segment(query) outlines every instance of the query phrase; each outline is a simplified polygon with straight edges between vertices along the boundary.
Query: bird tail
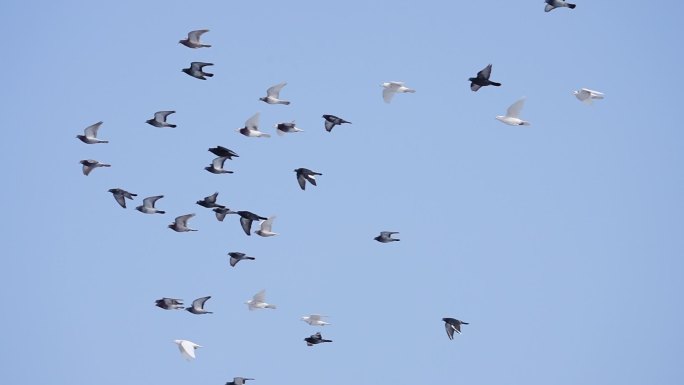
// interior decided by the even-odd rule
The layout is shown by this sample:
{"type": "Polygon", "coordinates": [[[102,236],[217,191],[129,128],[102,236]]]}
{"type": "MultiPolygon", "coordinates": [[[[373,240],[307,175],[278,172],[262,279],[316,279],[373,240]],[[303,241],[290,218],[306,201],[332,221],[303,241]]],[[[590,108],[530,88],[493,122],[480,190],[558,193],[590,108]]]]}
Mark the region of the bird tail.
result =
{"type": "Polygon", "coordinates": [[[104,141],[100,141],[100,143],[109,143],[109,141],[105,140],[104,141]]]}
{"type": "Polygon", "coordinates": [[[325,342],[334,342],[331,340],[323,339],[320,341],[325,342]]]}
{"type": "Polygon", "coordinates": [[[272,136],[269,134],[262,134],[261,137],[269,138],[272,136]]]}
{"type": "Polygon", "coordinates": [[[101,164],[102,167],[111,167],[111,165],[109,164],[101,164]]]}
{"type": "Polygon", "coordinates": [[[214,75],[215,74],[205,73],[204,72],[204,76],[209,77],[213,77],[214,75]]]}
{"type": "Polygon", "coordinates": [[[176,128],[178,126],[174,124],[169,124],[168,127],[172,128],[176,128]]]}
{"type": "Polygon", "coordinates": [[[157,213],[161,214],[165,214],[167,212],[163,211],[157,211],[157,213]]]}
{"type": "Polygon", "coordinates": [[[568,8],[573,9],[576,7],[576,4],[567,3],[568,8]]]}
{"type": "Polygon", "coordinates": [[[251,257],[247,256],[245,257],[244,258],[244,259],[253,260],[255,260],[255,257],[251,257]]]}
{"type": "Polygon", "coordinates": [[[469,323],[461,321],[461,324],[468,325],[469,325],[469,323]]]}
{"type": "Polygon", "coordinates": [[[416,92],[415,89],[409,89],[411,88],[405,90],[407,91],[404,91],[410,93],[414,93],[416,92]]]}
{"type": "Polygon", "coordinates": [[[528,126],[532,125],[530,123],[526,121],[523,121],[519,124],[524,126],[528,126]]]}
{"type": "Polygon", "coordinates": [[[208,48],[212,46],[207,44],[206,44],[202,44],[201,47],[207,47],[208,48]]]}
{"type": "Polygon", "coordinates": [[[276,309],[276,305],[273,305],[270,304],[265,306],[267,308],[273,309],[276,309]]]}
{"type": "Polygon", "coordinates": [[[290,103],[289,101],[283,101],[282,104],[287,105],[291,104],[290,103]]]}
{"type": "Polygon", "coordinates": [[[501,86],[501,83],[495,82],[490,82],[491,85],[499,87],[497,86],[501,86]]]}

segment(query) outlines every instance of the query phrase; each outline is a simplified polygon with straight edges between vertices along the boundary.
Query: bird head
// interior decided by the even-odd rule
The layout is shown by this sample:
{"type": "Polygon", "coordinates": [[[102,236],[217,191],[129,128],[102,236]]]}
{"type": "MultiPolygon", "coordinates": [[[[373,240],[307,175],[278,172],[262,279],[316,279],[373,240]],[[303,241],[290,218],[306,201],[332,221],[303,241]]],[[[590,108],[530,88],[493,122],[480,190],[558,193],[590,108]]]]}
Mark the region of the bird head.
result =
{"type": "Polygon", "coordinates": [[[265,97],[260,97],[259,100],[262,101],[266,102],[267,100],[267,98],[265,97]]]}

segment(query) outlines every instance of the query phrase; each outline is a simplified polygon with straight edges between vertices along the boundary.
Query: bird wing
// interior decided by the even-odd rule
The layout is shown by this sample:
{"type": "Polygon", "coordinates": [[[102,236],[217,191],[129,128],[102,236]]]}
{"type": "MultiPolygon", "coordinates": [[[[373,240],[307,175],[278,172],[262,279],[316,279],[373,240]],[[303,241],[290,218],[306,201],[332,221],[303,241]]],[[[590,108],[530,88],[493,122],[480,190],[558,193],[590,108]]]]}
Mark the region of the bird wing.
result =
{"type": "MultiPolygon", "coordinates": [[[[216,157],[212,162],[212,167],[219,170],[224,168],[223,167],[225,162],[228,157],[216,157]]],[[[215,199],[214,197],[214,201],[215,203],[215,199]]]]}
{"type": "Polygon", "coordinates": [[[192,307],[196,309],[203,309],[205,302],[211,298],[211,296],[205,296],[207,297],[202,297],[194,300],[192,303],[192,307]]]}
{"type": "Polygon", "coordinates": [[[91,137],[93,138],[97,136],[97,134],[99,127],[104,123],[101,121],[85,128],[84,133],[86,137],[91,137]]]}
{"type": "Polygon", "coordinates": [[[121,207],[126,208],[126,203],[123,191],[119,193],[114,193],[113,195],[115,199],[120,205],[121,207]]]}
{"type": "Polygon", "coordinates": [[[266,301],[265,300],[265,289],[262,290],[254,295],[252,300],[254,303],[258,303],[266,301]]]}
{"type": "Polygon", "coordinates": [[[511,105],[507,110],[506,115],[507,117],[518,118],[523,107],[525,102],[525,98],[522,98],[511,105]]]}
{"type": "Polygon", "coordinates": [[[304,190],[305,190],[306,184],[306,179],[303,174],[304,173],[298,172],[297,175],[297,180],[301,189],[304,190]]]}
{"type": "Polygon", "coordinates": [[[316,314],[312,314],[308,316],[309,321],[315,322],[316,321],[320,321],[322,317],[323,316],[316,314]]]}
{"type": "Polygon", "coordinates": [[[179,349],[186,359],[194,359],[195,357],[195,344],[191,342],[186,340],[182,340],[179,344],[179,349]]]}
{"type": "Polygon", "coordinates": [[[271,216],[266,220],[261,222],[261,224],[260,228],[262,232],[271,232],[272,227],[272,223],[273,221],[276,217],[275,216],[271,216]]]}
{"type": "Polygon", "coordinates": [[[398,234],[398,232],[382,231],[381,234],[381,236],[387,237],[391,237],[391,235],[396,234],[398,234]]]}
{"type": "Polygon", "coordinates": [[[453,340],[454,329],[452,325],[450,323],[446,322],[445,323],[445,329],[449,339],[453,340]]]}
{"type": "Polygon", "coordinates": [[[168,115],[175,113],[175,111],[159,111],[154,114],[154,120],[158,121],[159,122],[165,122],[168,115]]]}
{"type": "Polygon", "coordinates": [[[159,196],[153,196],[143,199],[143,206],[149,208],[154,208],[155,206],[156,201],[164,197],[161,195],[159,196]]]}
{"type": "Polygon", "coordinates": [[[244,231],[247,235],[250,235],[252,222],[254,220],[247,218],[241,217],[240,219],[240,223],[244,231]]]}
{"type": "Polygon", "coordinates": [[[231,255],[230,260],[229,262],[230,266],[234,267],[239,261],[240,259],[237,258],[231,255]]]}
{"type": "Polygon", "coordinates": [[[259,116],[261,115],[257,112],[245,122],[245,127],[251,130],[258,130],[259,120],[259,116]]]}
{"type": "Polygon", "coordinates": [[[605,95],[601,92],[585,88],[581,88],[580,92],[588,94],[588,96],[603,96],[605,95]]]}
{"type": "Polygon", "coordinates": [[[215,214],[218,221],[223,221],[225,218],[227,214],[227,212],[224,212],[220,210],[214,209],[215,214]]]}
{"type": "Polygon", "coordinates": [[[325,122],[325,127],[326,131],[330,132],[333,128],[335,125],[335,123],[327,120],[325,122]]]}
{"type": "Polygon", "coordinates": [[[212,63],[196,62],[192,62],[191,65],[191,70],[194,71],[201,71],[203,67],[207,66],[211,66],[213,65],[212,63]]]}
{"type": "Polygon", "coordinates": [[[552,5],[547,3],[547,5],[545,7],[545,12],[549,12],[554,9],[556,8],[556,7],[552,5]]]}
{"type": "Polygon", "coordinates": [[[215,193],[211,195],[204,198],[204,200],[208,203],[216,203],[218,192],[215,192],[215,193]]]}
{"type": "Polygon", "coordinates": [[[193,214],[188,214],[180,216],[175,218],[175,222],[176,226],[188,227],[187,226],[187,221],[191,218],[195,216],[194,212],[193,214]]]}
{"type": "Polygon", "coordinates": [[[195,43],[199,43],[201,35],[209,31],[208,29],[203,29],[205,30],[198,30],[192,31],[188,33],[188,40],[195,43]]]}
{"type": "Polygon", "coordinates": [[[385,102],[386,103],[390,103],[395,93],[397,88],[389,87],[385,87],[383,90],[383,98],[385,102]]]}
{"type": "Polygon", "coordinates": [[[480,89],[481,87],[481,86],[472,82],[471,81],[471,85],[470,87],[472,91],[476,91],[480,89]]]}
{"type": "Polygon", "coordinates": [[[489,79],[489,78],[491,74],[492,66],[492,64],[490,64],[476,74],[478,78],[489,79]]]}
{"type": "Polygon", "coordinates": [[[270,97],[278,99],[279,97],[279,93],[283,87],[288,84],[285,81],[281,83],[273,86],[267,89],[267,96],[270,97]]]}

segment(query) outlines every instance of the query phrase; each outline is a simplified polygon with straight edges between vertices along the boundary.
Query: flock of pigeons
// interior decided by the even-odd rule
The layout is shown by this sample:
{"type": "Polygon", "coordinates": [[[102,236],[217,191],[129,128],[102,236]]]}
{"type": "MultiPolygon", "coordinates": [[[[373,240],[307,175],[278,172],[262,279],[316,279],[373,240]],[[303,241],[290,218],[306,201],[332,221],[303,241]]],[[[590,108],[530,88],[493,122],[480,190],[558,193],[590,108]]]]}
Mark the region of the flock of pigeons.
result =
{"type": "MultiPolygon", "coordinates": [[[[223,221],[228,214],[238,215],[241,227],[246,235],[251,235],[253,222],[258,221],[260,226],[255,232],[258,236],[269,237],[279,235],[271,230],[275,216],[264,217],[245,210],[233,211],[223,205],[217,203],[218,192],[195,202],[201,206],[213,210],[218,221],[223,221]]],[[[185,310],[196,315],[213,314],[204,308],[211,295],[193,300],[191,307],[185,307],[182,299],[166,298],[156,299],[156,306],[165,310],[185,310]]],[[[234,173],[224,168],[225,162],[240,155],[227,148],[219,146],[207,149],[217,157],[204,169],[214,174],[234,173]]],[[[491,80],[492,67],[490,63],[473,77],[469,78],[470,87],[473,92],[487,86],[498,87],[502,84],[491,80]]],[[[508,125],[531,125],[519,117],[525,101],[523,97],[511,105],[504,115],[495,118],[508,125]]],[[[416,93],[414,89],[407,87],[403,82],[391,81],[382,83],[383,91],[382,96],[385,103],[390,103],[396,93],[416,93]]],[[[246,121],[244,127],[235,130],[246,137],[271,137],[268,133],[259,130],[259,112],[246,121]]],[[[287,83],[283,82],[267,89],[266,96],[258,99],[268,104],[290,105],[290,101],[280,98],[280,93],[287,83]]],[[[85,128],[83,135],[77,135],[78,139],[87,144],[101,144],[109,142],[98,138],[98,130],[104,122],[100,121],[85,128]]],[[[295,172],[297,181],[301,189],[305,191],[307,182],[316,187],[316,177],[323,174],[306,168],[296,168],[295,172]]],[[[188,75],[204,81],[214,75],[203,70],[213,63],[192,62],[189,68],[181,69],[188,75]]],[[[187,38],[178,42],[192,49],[212,47],[200,41],[201,36],[210,30],[204,29],[189,32],[187,38]]],[[[145,214],[165,214],[164,210],[160,210],[154,206],[164,195],[144,197],[142,204],[135,209],[145,214]]],[[[261,290],[245,303],[250,311],[258,309],[276,309],[275,305],[267,303],[265,299],[265,290],[261,290]]],[[[167,122],[168,117],[176,111],[158,111],[146,123],[156,127],[176,128],[175,124],[167,122]]],[[[168,227],[177,232],[198,231],[188,226],[188,221],[197,214],[191,213],[176,217],[168,227]]],[[[175,340],[183,357],[189,360],[195,359],[195,350],[203,346],[187,340],[175,340]]],[[[461,326],[469,323],[446,316],[443,320],[448,339],[454,339],[454,333],[461,333],[461,326]]],[[[573,92],[576,98],[585,103],[590,104],[595,100],[604,98],[603,93],[585,88],[573,92]]],[[[132,200],[138,195],[119,188],[113,188],[108,190],[120,206],[125,209],[127,200],[132,200]]],[[[326,114],[322,116],[325,130],[330,133],[335,126],[352,123],[334,115],[326,114]]],[[[92,159],[81,160],[83,174],[87,176],[96,168],[112,166],[92,159]]],[[[302,132],[293,122],[288,123],[279,123],[274,126],[278,135],[302,132]]],[[[311,326],[323,326],[331,324],[323,320],[327,316],[312,314],[300,318],[311,326]]],[[[562,0],[546,0],[545,12],[564,7],[573,9],[577,6],[562,0]]],[[[381,243],[396,242],[400,239],[392,237],[399,232],[383,231],[373,239],[381,243]]],[[[235,267],[239,261],[256,259],[241,252],[230,252],[230,266],[235,267]]],[[[318,332],[303,339],[309,346],[333,341],[322,337],[318,332]]],[[[228,385],[243,385],[252,378],[235,377],[228,385]]]]}

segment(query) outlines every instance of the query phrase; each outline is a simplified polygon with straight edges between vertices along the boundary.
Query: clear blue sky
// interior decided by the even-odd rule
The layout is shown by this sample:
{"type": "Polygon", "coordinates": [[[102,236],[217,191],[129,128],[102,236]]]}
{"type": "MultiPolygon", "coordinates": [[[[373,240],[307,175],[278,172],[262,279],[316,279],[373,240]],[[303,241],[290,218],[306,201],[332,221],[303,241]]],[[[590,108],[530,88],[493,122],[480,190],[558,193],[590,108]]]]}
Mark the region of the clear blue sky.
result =
{"type": "Polygon", "coordinates": [[[441,384],[568,384],[675,385],[684,382],[682,314],[684,225],[683,135],[680,110],[684,63],[680,48],[682,3],[576,1],[577,8],[544,13],[542,0],[526,1],[422,1],[327,2],[239,1],[7,1],[0,15],[4,65],[0,78],[4,212],[2,351],[3,381],[9,384],[221,384],[237,375],[257,378],[252,385],[441,384]],[[282,235],[267,239],[243,234],[235,216],[219,224],[211,212],[193,202],[216,191],[228,207],[277,216],[273,229],[282,235]],[[306,132],[268,139],[246,138],[233,131],[259,111],[263,130],[274,134],[274,123],[294,120],[306,132]],[[206,308],[216,313],[202,316],[157,309],[153,300],[166,296],[191,300],[212,294],[206,308]],[[220,144],[241,155],[227,164],[233,175],[213,175],[203,170],[213,158],[206,148],[220,144]],[[332,343],[308,348],[302,339],[319,330],[298,320],[307,313],[328,314],[333,324],[321,330],[332,343]],[[494,119],[522,95],[528,98],[522,115],[532,126],[509,127],[494,119]],[[490,62],[500,87],[471,92],[467,79],[490,62]],[[381,82],[401,80],[418,92],[397,96],[390,105],[381,101],[381,82]],[[75,138],[86,126],[103,119],[100,136],[110,144],[86,146],[75,138]],[[211,29],[202,39],[214,47],[194,51],[176,43],[192,29],[211,29]],[[213,62],[213,78],[202,82],[180,72],[192,61],[213,62]],[[321,172],[319,186],[300,191],[293,170],[302,166],[321,172]],[[278,309],[249,312],[243,302],[262,288],[278,309]],[[269,86],[288,81],[281,95],[291,106],[268,105],[258,100],[269,86]],[[173,341],[186,338],[204,346],[192,363],[184,362],[173,341]],[[158,205],[167,215],[145,215],[133,210],[145,196],[164,194],[158,205]],[[586,107],[571,94],[581,86],[603,91],[607,99],[586,107]],[[177,129],[161,129],[145,124],[155,111],[171,109],[177,129]],[[166,227],[175,216],[194,212],[193,233],[175,233],[166,227]],[[118,186],[140,195],[125,211],[119,207],[107,190],[118,186]],[[448,340],[440,318],[450,316],[470,322],[453,341],[448,340]],[[113,165],[83,177],[78,161],[90,157],[113,165]],[[354,123],[324,132],[322,114],[335,114],[354,123]],[[382,230],[400,231],[401,242],[380,244],[372,240],[382,230]],[[258,258],[229,268],[228,251],[242,251],[258,258]]]}

